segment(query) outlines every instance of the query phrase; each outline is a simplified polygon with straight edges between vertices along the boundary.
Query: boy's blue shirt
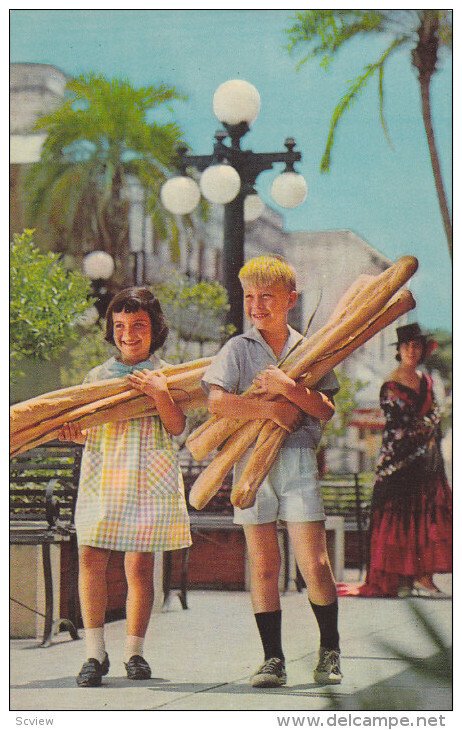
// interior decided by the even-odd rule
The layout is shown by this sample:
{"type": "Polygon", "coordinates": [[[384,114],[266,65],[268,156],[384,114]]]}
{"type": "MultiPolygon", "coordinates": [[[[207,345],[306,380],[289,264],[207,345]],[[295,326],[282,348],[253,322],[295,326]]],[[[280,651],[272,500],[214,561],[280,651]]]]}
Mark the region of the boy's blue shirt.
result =
{"type": "MultiPolygon", "coordinates": [[[[202,385],[208,394],[211,385],[217,385],[229,392],[240,394],[249,388],[257,374],[270,365],[275,365],[286,356],[290,349],[297,343],[303,339],[302,335],[289,326],[289,335],[279,360],[258,330],[253,326],[244,334],[233,337],[224,345],[203,376],[202,385]]],[[[298,429],[289,435],[284,441],[283,448],[317,448],[322,434],[322,426],[320,420],[305,413],[302,423],[298,429]]],[[[339,391],[339,385],[335,375],[332,371],[327,374],[317,383],[316,388],[332,397],[339,391]]]]}

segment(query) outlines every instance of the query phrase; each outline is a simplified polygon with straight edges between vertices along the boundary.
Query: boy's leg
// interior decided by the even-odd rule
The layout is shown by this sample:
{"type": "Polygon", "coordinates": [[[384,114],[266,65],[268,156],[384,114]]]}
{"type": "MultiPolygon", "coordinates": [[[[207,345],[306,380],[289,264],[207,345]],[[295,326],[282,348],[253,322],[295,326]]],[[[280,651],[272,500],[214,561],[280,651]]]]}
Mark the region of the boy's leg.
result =
{"type": "Polygon", "coordinates": [[[132,679],[148,679],[151,675],[150,667],[143,657],[144,639],[151,615],[154,598],[154,585],[153,581],[154,561],[154,554],[142,552],[126,552],[124,562],[128,588],[127,592],[126,613],[127,617],[126,626],[126,637],[124,653],[124,659],[128,677],[132,679]]]}
{"type": "Polygon", "coordinates": [[[288,522],[287,527],[298,566],[307,586],[308,597],[317,621],[320,632],[320,660],[314,674],[315,680],[321,683],[339,683],[342,677],[339,665],[338,603],[335,583],[327,551],[326,539],[324,522],[312,522],[294,523],[288,522]]]}
{"type": "Polygon", "coordinates": [[[253,686],[264,687],[281,686],[286,680],[281,635],[281,613],[278,583],[281,561],[277,533],[276,522],[257,525],[244,525],[244,531],[248,550],[250,571],[251,599],[256,621],[263,647],[265,660],[263,664],[252,677],[251,682],[253,686]]]}

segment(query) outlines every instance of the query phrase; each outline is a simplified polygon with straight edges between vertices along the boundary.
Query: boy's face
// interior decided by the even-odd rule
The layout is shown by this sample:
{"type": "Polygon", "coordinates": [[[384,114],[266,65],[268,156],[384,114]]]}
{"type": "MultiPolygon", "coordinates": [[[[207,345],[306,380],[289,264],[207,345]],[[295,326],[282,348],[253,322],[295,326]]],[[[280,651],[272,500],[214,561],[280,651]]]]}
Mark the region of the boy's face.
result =
{"type": "Polygon", "coordinates": [[[149,358],[152,334],[151,321],[148,313],[143,310],[138,311],[131,313],[123,311],[118,313],[113,312],[113,331],[114,341],[121,354],[122,361],[126,364],[135,364],[149,358]]]}
{"type": "Polygon", "coordinates": [[[244,308],[246,316],[259,331],[278,334],[277,333],[287,330],[287,318],[289,310],[295,305],[297,298],[297,293],[288,289],[280,284],[274,284],[258,285],[247,282],[243,284],[244,296],[244,308]]]}

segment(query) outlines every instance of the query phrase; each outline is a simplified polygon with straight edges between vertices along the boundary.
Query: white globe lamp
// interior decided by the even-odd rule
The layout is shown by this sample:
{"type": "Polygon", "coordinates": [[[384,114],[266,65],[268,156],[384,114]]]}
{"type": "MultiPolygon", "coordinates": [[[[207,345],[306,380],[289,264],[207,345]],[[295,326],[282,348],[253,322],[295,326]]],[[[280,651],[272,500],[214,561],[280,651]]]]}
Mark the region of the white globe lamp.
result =
{"type": "Polygon", "coordinates": [[[249,222],[256,220],[263,213],[265,206],[263,202],[256,192],[255,194],[250,194],[245,197],[244,204],[244,221],[249,222]]]}
{"type": "Polygon", "coordinates": [[[271,194],[276,203],[282,207],[287,208],[293,208],[301,204],[306,199],[307,193],[307,185],[305,180],[302,175],[292,171],[288,171],[281,174],[274,179],[271,188],[271,194]]]}
{"type": "Polygon", "coordinates": [[[213,110],[219,121],[229,125],[235,125],[245,121],[249,126],[254,122],[258,115],[260,108],[260,96],[258,91],[253,85],[246,81],[238,79],[234,79],[223,83],[216,89],[213,99],[213,110]]]}
{"type": "Polygon", "coordinates": [[[220,204],[226,204],[232,201],[239,193],[241,182],[239,174],[230,164],[222,164],[212,165],[205,169],[200,178],[200,188],[203,194],[210,202],[220,204]]]}
{"type": "Polygon", "coordinates": [[[173,214],[182,215],[191,213],[198,205],[200,198],[200,190],[198,185],[192,178],[185,176],[177,176],[170,179],[162,185],[160,193],[161,201],[164,207],[173,214]]]}
{"type": "Polygon", "coordinates": [[[101,279],[105,280],[110,279],[114,272],[114,261],[112,257],[109,253],[102,251],[94,251],[86,256],[83,261],[83,268],[84,274],[92,280],[96,280],[101,279]]]}
{"type": "Polygon", "coordinates": [[[86,329],[94,325],[98,321],[99,317],[99,313],[96,307],[93,305],[85,310],[77,319],[77,324],[86,329]]]}

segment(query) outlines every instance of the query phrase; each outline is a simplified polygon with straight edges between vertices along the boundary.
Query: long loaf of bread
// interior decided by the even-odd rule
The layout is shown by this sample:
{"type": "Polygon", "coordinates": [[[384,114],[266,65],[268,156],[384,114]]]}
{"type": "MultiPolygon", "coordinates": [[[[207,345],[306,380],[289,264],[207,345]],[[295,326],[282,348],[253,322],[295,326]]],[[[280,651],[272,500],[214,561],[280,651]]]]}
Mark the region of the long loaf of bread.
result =
{"type": "MultiPolygon", "coordinates": [[[[63,422],[78,421],[82,429],[111,421],[124,420],[145,415],[154,415],[152,399],[133,389],[127,377],[90,383],[63,389],[46,394],[12,406],[11,411],[11,427],[10,452],[13,456],[57,437],[63,422]]],[[[189,363],[161,368],[167,377],[168,387],[173,399],[186,411],[205,404],[206,398],[199,384],[206,368],[211,362],[211,358],[202,358],[189,363]]]]}
{"type": "MultiPolygon", "coordinates": [[[[220,487],[223,479],[252,442],[251,437],[257,437],[257,443],[253,454],[250,458],[239,481],[233,489],[231,500],[233,504],[242,508],[250,506],[254,502],[257,490],[270,468],[288,432],[271,422],[251,421],[245,423],[225,444],[219,454],[220,462],[219,470],[215,469],[214,462],[217,457],[206,467],[191,489],[189,501],[197,509],[202,509],[220,487]],[[241,440],[237,438],[240,433],[241,440]]],[[[410,292],[406,290],[395,295],[369,323],[355,336],[348,337],[343,346],[337,348],[335,352],[320,357],[304,375],[300,380],[307,387],[313,387],[323,376],[355,350],[366,342],[379,331],[390,324],[415,306],[415,302],[410,292]]]]}
{"type": "MultiPolygon", "coordinates": [[[[344,345],[345,339],[351,336],[361,327],[365,327],[371,317],[381,309],[384,305],[409,279],[416,271],[418,265],[417,258],[410,256],[404,256],[377,277],[362,275],[342,297],[343,309],[336,308],[337,316],[332,315],[326,325],[298,346],[282,363],[281,369],[291,377],[296,379],[317,360],[322,353],[334,351],[336,347],[344,345]]],[[[186,445],[195,460],[202,460],[211,452],[216,449],[233,433],[244,425],[242,420],[214,416],[188,437],[186,445]]],[[[242,395],[251,396],[254,389],[251,387],[242,395]]]]}

